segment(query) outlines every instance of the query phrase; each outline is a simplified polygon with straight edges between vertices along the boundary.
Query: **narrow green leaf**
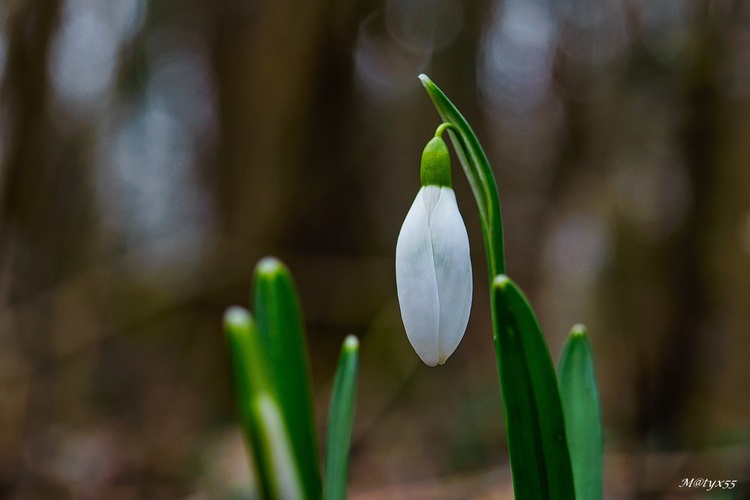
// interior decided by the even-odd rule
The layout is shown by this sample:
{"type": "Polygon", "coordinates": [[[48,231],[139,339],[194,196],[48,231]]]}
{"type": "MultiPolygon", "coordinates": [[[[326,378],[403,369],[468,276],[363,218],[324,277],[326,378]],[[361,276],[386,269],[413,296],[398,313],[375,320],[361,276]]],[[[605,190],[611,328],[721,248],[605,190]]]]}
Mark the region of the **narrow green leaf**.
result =
{"type": "Polygon", "coordinates": [[[574,326],[563,350],[558,369],[559,386],[569,445],[571,461],[577,495],[582,499],[601,499],[603,492],[602,486],[603,476],[603,438],[600,405],[592,351],[585,326],[579,324],[574,326]]]}
{"type": "Polygon", "coordinates": [[[495,340],[505,412],[507,435],[514,487],[515,497],[523,500],[548,499],[575,499],[574,486],[560,398],[554,369],[547,346],[530,304],[520,290],[507,276],[499,275],[493,281],[494,304],[497,321],[495,340]]]}
{"type": "Polygon", "coordinates": [[[256,411],[255,401],[258,395],[267,393],[270,389],[263,364],[264,356],[258,333],[257,326],[249,312],[245,309],[237,306],[228,309],[224,317],[224,327],[233,367],[236,397],[238,403],[242,425],[252,458],[254,475],[257,479],[258,491],[261,498],[273,498],[271,487],[271,462],[265,440],[260,438],[263,433],[262,421],[256,411]]]}
{"type": "Polygon", "coordinates": [[[346,500],[349,466],[349,455],[355,408],[358,367],[358,357],[359,343],[355,336],[350,335],[344,340],[339,360],[333,387],[327,427],[326,466],[324,493],[324,500],[346,500]]]}
{"type": "Polygon", "coordinates": [[[301,465],[294,457],[287,426],[285,424],[285,417],[282,413],[276,401],[262,392],[254,399],[253,412],[258,418],[259,437],[258,442],[265,455],[268,473],[265,479],[267,488],[271,491],[269,498],[284,500],[301,500],[309,497],[303,491],[298,467],[301,465]]]}
{"type": "Polygon", "coordinates": [[[471,186],[480,214],[487,256],[490,281],[496,275],[505,273],[503,233],[500,207],[495,178],[488,160],[476,136],[468,123],[455,106],[435,84],[423,73],[419,78],[443,121],[452,124],[448,131],[460,162],[471,186]]]}
{"type": "Polygon", "coordinates": [[[309,364],[303,327],[302,317],[292,277],[288,269],[275,258],[268,257],[261,260],[256,267],[253,282],[253,302],[259,330],[263,341],[269,376],[273,382],[275,399],[279,402],[281,412],[286,418],[294,458],[299,467],[305,496],[309,500],[320,499],[322,490],[321,483],[318,447],[314,421],[309,364]]]}

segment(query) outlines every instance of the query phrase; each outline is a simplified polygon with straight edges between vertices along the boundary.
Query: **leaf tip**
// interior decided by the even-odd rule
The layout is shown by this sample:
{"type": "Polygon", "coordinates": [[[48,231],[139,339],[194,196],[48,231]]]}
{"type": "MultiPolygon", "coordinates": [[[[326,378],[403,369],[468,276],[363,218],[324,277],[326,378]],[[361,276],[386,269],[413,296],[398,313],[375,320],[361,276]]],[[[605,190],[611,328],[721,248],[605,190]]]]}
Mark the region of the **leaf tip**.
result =
{"type": "Polygon", "coordinates": [[[252,322],[252,317],[249,311],[243,307],[239,306],[232,306],[227,309],[224,315],[224,325],[228,330],[233,331],[245,327],[252,322]]]}
{"type": "Polygon", "coordinates": [[[343,351],[350,353],[357,353],[359,349],[359,343],[358,338],[354,335],[348,335],[345,339],[343,345],[343,351]]]}
{"type": "Polygon", "coordinates": [[[272,256],[268,256],[261,259],[257,264],[255,270],[256,277],[272,278],[280,274],[285,274],[287,270],[286,266],[277,258],[272,256]]]}
{"type": "Polygon", "coordinates": [[[493,280],[493,288],[501,291],[505,291],[508,287],[509,288],[512,282],[508,276],[503,274],[500,274],[495,276],[493,280]]]}
{"type": "Polygon", "coordinates": [[[422,73],[418,77],[422,84],[425,90],[427,91],[428,95],[433,96],[434,92],[435,92],[436,86],[434,83],[426,74],[422,73]]]}
{"type": "Polygon", "coordinates": [[[573,326],[569,335],[573,338],[580,339],[584,339],[588,336],[588,332],[586,326],[580,323],[573,326]]]}

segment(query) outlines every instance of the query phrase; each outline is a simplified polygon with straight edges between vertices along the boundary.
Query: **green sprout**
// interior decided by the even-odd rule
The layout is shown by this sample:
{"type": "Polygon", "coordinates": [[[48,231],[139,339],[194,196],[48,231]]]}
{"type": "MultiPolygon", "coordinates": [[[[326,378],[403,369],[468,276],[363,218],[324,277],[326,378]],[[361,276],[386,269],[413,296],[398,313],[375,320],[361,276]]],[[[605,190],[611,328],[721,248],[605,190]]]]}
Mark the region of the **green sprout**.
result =
{"type": "Polygon", "coordinates": [[[255,317],[246,309],[236,306],[226,310],[224,324],[234,368],[235,386],[242,424],[251,453],[260,497],[267,499],[337,500],[345,498],[349,466],[349,449],[353,424],[358,365],[358,339],[351,335],[344,341],[335,380],[329,415],[325,483],[322,479],[314,420],[308,357],[304,336],[302,316],[291,274],[281,262],[274,258],[264,258],[256,267],[253,279],[253,302],[255,317]]]}

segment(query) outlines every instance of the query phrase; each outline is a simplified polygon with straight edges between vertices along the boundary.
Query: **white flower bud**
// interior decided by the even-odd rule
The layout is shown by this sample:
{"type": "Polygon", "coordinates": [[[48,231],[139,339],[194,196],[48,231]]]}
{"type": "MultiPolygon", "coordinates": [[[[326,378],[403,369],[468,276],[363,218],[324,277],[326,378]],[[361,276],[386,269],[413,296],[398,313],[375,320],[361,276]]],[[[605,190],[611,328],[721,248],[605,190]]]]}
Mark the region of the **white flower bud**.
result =
{"type": "Polygon", "coordinates": [[[468,322],[472,298],[472,274],[468,238],[465,226],[458,209],[453,188],[444,186],[428,185],[421,188],[405,219],[398,238],[396,249],[396,283],[402,318],[409,341],[421,359],[429,366],[442,365],[456,349],[464,334],[468,322]]]}

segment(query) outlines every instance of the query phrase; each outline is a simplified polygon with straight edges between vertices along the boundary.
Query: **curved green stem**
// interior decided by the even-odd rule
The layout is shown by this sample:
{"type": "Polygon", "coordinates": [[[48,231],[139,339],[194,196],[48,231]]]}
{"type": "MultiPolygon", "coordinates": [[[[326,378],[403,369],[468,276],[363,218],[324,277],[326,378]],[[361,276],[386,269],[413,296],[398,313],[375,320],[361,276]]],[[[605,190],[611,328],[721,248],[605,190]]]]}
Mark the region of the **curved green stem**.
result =
{"type": "Polygon", "coordinates": [[[450,128],[454,130],[458,130],[455,125],[449,122],[443,122],[437,128],[435,133],[435,137],[442,138],[442,133],[443,135],[444,131],[450,128]]]}
{"type": "Polygon", "coordinates": [[[494,176],[488,160],[475,134],[463,116],[445,95],[425,74],[418,76],[444,122],[436,132],[436,137],[447,129],[463,169],[468,179],[479,210],[487,255],[490,284],[496,275],[505,273],[504,247],[500,205],[494,176]]]}

